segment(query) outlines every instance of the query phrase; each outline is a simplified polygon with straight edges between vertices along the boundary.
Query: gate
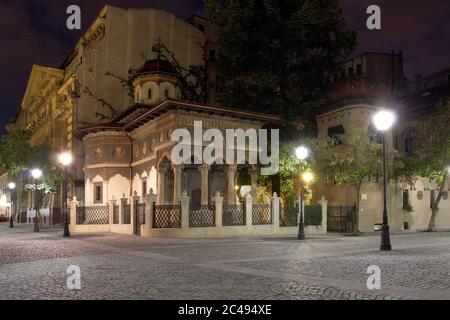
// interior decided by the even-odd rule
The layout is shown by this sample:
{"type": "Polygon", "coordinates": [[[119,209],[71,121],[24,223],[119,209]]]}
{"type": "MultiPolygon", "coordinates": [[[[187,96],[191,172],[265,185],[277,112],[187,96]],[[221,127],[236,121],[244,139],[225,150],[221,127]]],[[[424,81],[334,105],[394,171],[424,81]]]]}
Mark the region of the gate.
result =
{"type": "Polygon", "coordinates": [[[141,235],[141,225],[145,224],[145,203],[135,203],[137,204],[136,208],[135,227],[134,234],[137,235],[141,235]]]}
{"type": "Polygon", "coordinates": [[[328,206],[327,213],[327,232],[333,232],[344,233],[353,231],[353,227],[356,222],[356,205],[352,206],[328,206]]]}

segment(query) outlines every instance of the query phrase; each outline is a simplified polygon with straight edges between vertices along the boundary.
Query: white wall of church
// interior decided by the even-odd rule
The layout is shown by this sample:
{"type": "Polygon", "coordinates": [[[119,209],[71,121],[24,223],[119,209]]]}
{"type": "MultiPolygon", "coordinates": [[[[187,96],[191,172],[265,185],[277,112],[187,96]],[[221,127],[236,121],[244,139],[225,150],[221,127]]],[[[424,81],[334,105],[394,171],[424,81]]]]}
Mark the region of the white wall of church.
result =
{"type": "Polygon", "coordinates": [[[125,177],[119,174],[116,174],[116,175],[109,179],[107,190],[108,190],[107,194],[108,198],[107,200],[112,200],[113,198],[117,200],[121,198],[125,195],[125,197],[129,197],[130,195],[130,181],[125,177]]]}

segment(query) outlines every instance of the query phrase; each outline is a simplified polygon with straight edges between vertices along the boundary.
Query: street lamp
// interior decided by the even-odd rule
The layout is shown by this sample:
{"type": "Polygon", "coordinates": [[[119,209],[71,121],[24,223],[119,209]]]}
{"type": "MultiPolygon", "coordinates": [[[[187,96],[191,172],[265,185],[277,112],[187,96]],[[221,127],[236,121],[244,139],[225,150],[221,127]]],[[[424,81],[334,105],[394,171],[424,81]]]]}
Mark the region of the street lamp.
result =
{"type": "Polygon", "coordinates": [[[14,227],[13,220],[13,215],[15,203],[14,198],[14,190],[16,186],[17,185],[13,182],[10,182],[8,185],[8,187],[10,191],[10,200],[11,198],[10,204],[11,202],[10,211],[10,228],[12,228],[14,227]]]}
{"type": "Polygon", "coordinates": [[[31,171],[31,174],[34,180],[35,190],[35,213],[34,228],[34,232],[39,232],[38,213],[39,202],[38,195],[38,187],[37,180],[42,177],[42,172],[41,170],[36,168],[31,171]]]}
{"type": "Polygon", "coordinates": [[[73,159],[72,155],[68,152],[64,152],[59,155],[59,162],[63,165],[64,169],[63,193],[63,201],[64,223],[64,228],[63,237],[70,237],[69,223],[67,206],[67,167],[72,163],[73,159]]]}
{"type": "Polygon", "coordinates": [[[392,111],[383,110],[375,114],[373,118],[373,122],[377,130],[381,131],[382,143],[382,148],[383,170],[383,221],[381,231],[381,240],[380,251],[389,251],[392,249],[390,241],[389,228],[388,222],[387,207],[387,180],[386,159],[386,131],[392,127],[396,120],[396,116],[392,111]]]}
{"type": "MultiPolygon", "coordinates": [[[[299,205],[300,207],[300,215],[299,224],[298,239],[301,240],[305,240],[304,222],[303,205],[303,181],[300,181],[300,194],[301,192],[299,205]]],[[[301,171],[303,171],[303,161],[307,158],[309,154],[309,150],[305,147],[304,146],[300,146],[295,150],[296,156],[302,163],[301,171]]]]}

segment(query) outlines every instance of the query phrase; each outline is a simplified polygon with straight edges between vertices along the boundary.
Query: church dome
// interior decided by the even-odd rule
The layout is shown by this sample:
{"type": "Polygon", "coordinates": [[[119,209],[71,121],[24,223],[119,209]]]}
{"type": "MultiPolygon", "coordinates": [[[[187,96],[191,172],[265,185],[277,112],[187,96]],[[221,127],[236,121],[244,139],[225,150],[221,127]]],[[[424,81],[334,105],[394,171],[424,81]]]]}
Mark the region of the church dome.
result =
{"type": "Polygon", "coordinates": [[[147,60],[140,68],[134,71],[133,84],[135,91],[135,102],[138,103],[153,105],[158,103],[166,99],[181,100],[181,87],[179,74],[175,66],[167,60],[160,59],[147,60]]]}
{"type": "Polygon", "coordinates": [[[160,59],[153,59],[145,62],[141,67],[136,70],[136,74],[137,76],[150,74],[163,74],[177,76],[179,75],[177,70],[173,65],[173,64],[166,60],[160,59]]]}

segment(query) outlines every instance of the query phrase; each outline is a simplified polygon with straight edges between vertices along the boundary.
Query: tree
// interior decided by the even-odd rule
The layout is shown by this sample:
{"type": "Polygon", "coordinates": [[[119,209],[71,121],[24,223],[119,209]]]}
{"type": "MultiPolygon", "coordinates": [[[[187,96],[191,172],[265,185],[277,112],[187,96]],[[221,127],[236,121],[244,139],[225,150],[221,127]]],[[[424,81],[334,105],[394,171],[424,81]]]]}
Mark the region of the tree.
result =
{"type": "Polygon", "coordinates": [[[318,139],[315,144],[316,162],[316,171],[325,174],[333,178],[337,185],[350,185],[354,187],[357,195],[356,206],[356,220],[352,232],[358,232],[358,226],[360,207],[361,188],[365,179],[375,174],[380,172],[381,165],[380,146],[377,140],[377,136],[364,131],[357,130],[353,128],[348,128],[346,134],[324,139],[318,139]]]}
{"type": "Polygon", "coordinates": [[[433,231],[435,227],[435,219],[439,211],[439,205],[443,195],[445,186],[449,176],[450,156],[450,99],[439,102],[433,111],[426,114],[421,120],[414,139],[414,150],[409,154],[405,154],[402,158],[397,167],[397,174],[407,180],[412,181],[414,177],[421,176],[436,182],[439,186],[439,192],[432,205],[432,211],[427,230],[429,232],[433,231]]]}
{"type": "MultiPolygon", "coordinates": [[[[62,179],[62,174],[58,167],[54,165],[53,156],[55,153],[49,145],[45,144],[41,144],[32,146],[29,142],[32,132],[29,130],[22,130],[18,129],[0,137],[0,171],[8,173],[12,180],[17,180],[22,173],[35,167],[41,169],[43,173],[43,177],[42,182],[38,188],[42,196],[39,202],[41,202],[43,195],[56,192],[56,187],[62,179]]],[[[32,191],[35,186],[26,185],[25,190],[32,191]]]]}
{"type": "Polygon", "coordinates": [[[348,29],[337,0],[244,0],[240,1],[228,0],[205,0],[206,13],[219,28],[220,42],[218,61],[226,80],[225,91],[221,102],[227,105],[254,110],[261,110],[279,114],[298,124],[300,119],[309,119],[311,110],[323,103],[323,94],[327,76],[338,70],[342,61],[354,50],[356,43],[356,33],[348,29]]]}

